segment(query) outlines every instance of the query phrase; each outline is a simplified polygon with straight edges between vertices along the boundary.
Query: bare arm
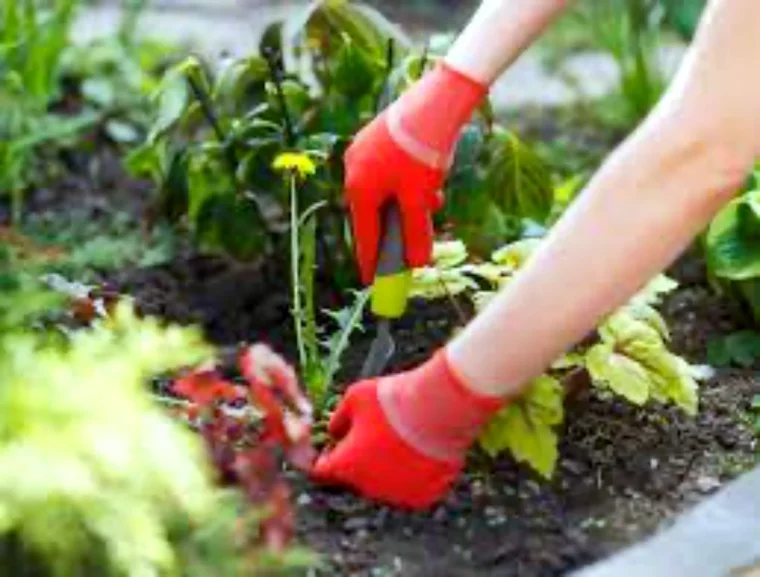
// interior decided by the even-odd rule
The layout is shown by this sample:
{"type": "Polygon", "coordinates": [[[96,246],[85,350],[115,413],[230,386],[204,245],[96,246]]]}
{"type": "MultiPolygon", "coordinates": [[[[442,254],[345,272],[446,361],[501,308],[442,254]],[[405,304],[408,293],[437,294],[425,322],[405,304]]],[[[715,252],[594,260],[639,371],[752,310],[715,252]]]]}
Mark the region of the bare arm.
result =
{"type": "Polygon", "coordinates": [[[571,0],[484,0],[467,26],[459,36],[445,59],[451,66],[486,84],[491,84],[566,8],[571,0]]]}
{"type": "Polygon", "coordinates": [[[491,395],[514,394],[571,346],[583,338],[606,315],[626,301],[651,278],[673,261],[741,185],[760,148],[760,61],[760,34],[756,33],[760,15],[759,0],[711,0],[692,46],[670,89],[644,124],[609,158],[579,198],[550,233],[544,244],[513,282],[448,347],[450,361],[475,391],[491,395]]]}

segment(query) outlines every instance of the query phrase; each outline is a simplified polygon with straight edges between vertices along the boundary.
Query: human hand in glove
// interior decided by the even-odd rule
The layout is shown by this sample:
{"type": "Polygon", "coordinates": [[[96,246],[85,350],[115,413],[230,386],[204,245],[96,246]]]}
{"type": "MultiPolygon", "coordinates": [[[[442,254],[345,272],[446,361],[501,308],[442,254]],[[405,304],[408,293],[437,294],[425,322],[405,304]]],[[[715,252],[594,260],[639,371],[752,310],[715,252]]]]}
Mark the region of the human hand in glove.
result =
{"type": "Polygon", "coordinates": [[[381,378],[363,381],[351,386],[330,420],[329,432],[337,444],[319,458],[312,472],[313,478],[320,483],[347,487],[368,498],[399,507],[415,510],[427,508],[444,498],[464,466],[466,453],[481,428],[502,405],[501,398],[480,396],[467,387],[448,361],[445,350],[441,350],[427,362],[414,370],[381,378]]]}

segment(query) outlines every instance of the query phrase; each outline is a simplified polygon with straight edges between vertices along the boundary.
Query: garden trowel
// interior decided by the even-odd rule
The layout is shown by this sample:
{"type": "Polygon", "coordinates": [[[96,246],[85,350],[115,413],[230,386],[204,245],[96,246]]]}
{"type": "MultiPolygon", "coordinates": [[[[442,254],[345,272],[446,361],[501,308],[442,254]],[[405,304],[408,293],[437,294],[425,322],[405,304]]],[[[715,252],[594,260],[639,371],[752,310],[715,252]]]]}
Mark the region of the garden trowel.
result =
{"type": "Polygon", "coordinates": [[[362,379],[371,378],[381,375],[395,350],[395,343],[392,335],[391,326],[392,321],[402,316],[405,311],[411,284],[411,272],[405,263],[403,237],[400,212],[397,203],[393,202],[385,206],[382,222],[383,226],[374,281],[371,288],[370,303],[372,313],[377,319],[377,333],[363,366],[361,374],[362,379]]]}

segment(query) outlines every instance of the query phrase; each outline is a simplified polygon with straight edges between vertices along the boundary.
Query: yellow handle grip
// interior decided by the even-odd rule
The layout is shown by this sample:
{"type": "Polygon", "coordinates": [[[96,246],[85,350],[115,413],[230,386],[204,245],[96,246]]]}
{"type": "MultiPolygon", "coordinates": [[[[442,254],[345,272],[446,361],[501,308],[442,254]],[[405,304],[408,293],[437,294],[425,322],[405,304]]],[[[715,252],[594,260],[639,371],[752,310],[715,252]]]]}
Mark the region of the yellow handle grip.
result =
{"type": "Polygon", "coordinates": [[[401,224],[401,216],[398,207],[395,202],[387,206],[383,216],[383,237],[380,244],[375,278],[371,291],[371,310],[375,316],[392,319],[402,316],[405,311],[409,293],[411,288],[411,272],[406,265],[404,256],[403,235],[401,224]]]}

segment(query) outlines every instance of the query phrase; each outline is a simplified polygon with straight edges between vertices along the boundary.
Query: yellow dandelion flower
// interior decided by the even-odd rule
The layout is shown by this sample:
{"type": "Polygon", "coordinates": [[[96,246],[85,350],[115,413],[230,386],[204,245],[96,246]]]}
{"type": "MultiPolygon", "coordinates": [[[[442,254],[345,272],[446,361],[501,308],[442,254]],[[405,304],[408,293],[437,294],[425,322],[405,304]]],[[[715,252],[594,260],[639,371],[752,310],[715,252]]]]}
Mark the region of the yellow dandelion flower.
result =
{"type": "Polygon", "coordinates": [[[275,159],[272,166],[274,170],[282,172],[289,172],[296,173],[302,178],[314,175],[316,171],[316,165],[312,159],[306,154],[302,153],[286,152],[278,155],[275,159]]]}

